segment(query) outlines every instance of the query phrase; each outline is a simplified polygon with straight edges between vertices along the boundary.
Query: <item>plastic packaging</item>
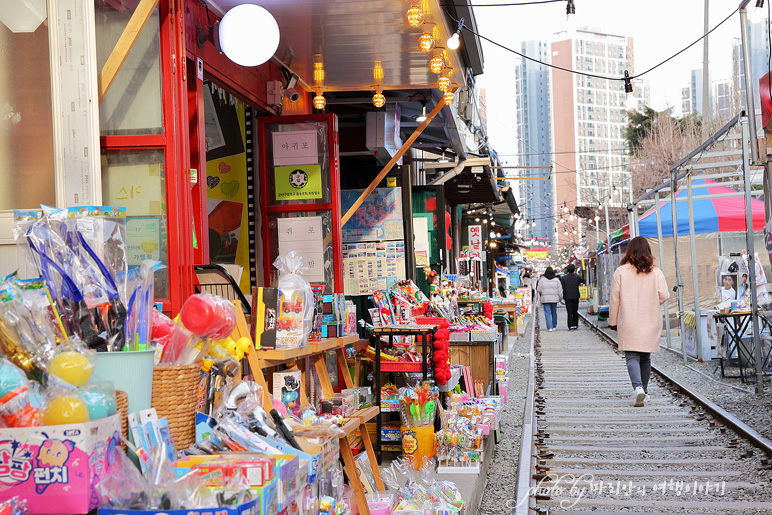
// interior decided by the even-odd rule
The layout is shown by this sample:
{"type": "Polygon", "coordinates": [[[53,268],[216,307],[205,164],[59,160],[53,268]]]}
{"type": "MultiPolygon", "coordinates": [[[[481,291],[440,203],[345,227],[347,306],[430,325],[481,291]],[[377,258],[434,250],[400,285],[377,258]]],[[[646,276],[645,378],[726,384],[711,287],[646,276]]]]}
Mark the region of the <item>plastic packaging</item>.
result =
{"type": "Polygon", "coordinates": [[[282,254],[274,261],[273,266],[278,269],[280,274],[278,283],[279,293],[279,315],[277,321],[277,347],[300,347],[306,344],[313,327],[314,297],[309,283],[301,275],[308,270],[303,261],[303,257],[297,252],[291,250],[282,254]]]}
{"type": "Polygon", "coordinates": [[[34,383],[29,381],[22,370],[6,359],[0,359],[0,420],[4,427],[28,427],[40,425],[39,411],[33,404],[31,388],[34,383]]]}
{"type": "Polygon", "coordinates": [[[81,340],[75,336],[70,338],[56,349],[56,353],[49,363],[47,374],[48,384],[67,389],[83,387],[90,380],[97,357],[95,352],[87,348],[81,340]]]}
{"type": "Polygon", "coordinates": [[[50,388],[46,391],[45,404],[42,415],[42,421],[43,425],[52,425],[75,424],[89,421],[89,411],[86,403],[78,392],[56,388],[50,388]]]}
{"type": "Polygon", "coordinates": [[[0,347],[15,364],[27,372],[40,377],[41,371],[46,368],[55,350],[56,338],[47,339],[45,334],[39,330],[35,321],[35,317],[24,303],[21,293],[13,279],[6,279],[0,285],[0,347]]]}
{"type": "Polygon", "coordinates": [[[203,338],[221,339],[231,334],[235,328],[236,320],[236,313],[233,304],[220,297],[206,293],[192,295],[186,300],[180,312],[180,322],[194,334],[203,338]]]}
{"type": "Polygon", "coordinates": [[[89,412],[89,416],[90,420],[95,420],[111,416],[117,412],[117,404],[114,386],[111,382],[103,382],[95,384],[89,384],[83,387],[80,391],[80,397],[84,402],[89,412]]]}
{"type": "Polygon", "coordinates": [[[25,499],[22,499],[18,497],[12,497],[0,503],[0,515],[26,515],[30,513],[25,499]]]}

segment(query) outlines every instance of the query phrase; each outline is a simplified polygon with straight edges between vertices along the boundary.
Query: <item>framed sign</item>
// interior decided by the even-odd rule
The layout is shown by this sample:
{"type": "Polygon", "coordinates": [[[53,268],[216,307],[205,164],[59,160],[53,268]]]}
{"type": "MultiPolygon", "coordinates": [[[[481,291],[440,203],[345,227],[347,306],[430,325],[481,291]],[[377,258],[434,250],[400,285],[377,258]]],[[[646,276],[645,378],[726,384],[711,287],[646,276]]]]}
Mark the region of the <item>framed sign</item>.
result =
{"type": "Polygon", "coordinates": [[[317,135],[316,131],[312,130],[299,130],[295,131],[277,132],[273,133],[273,156],[274,166],[318,164],[317,135]]]}

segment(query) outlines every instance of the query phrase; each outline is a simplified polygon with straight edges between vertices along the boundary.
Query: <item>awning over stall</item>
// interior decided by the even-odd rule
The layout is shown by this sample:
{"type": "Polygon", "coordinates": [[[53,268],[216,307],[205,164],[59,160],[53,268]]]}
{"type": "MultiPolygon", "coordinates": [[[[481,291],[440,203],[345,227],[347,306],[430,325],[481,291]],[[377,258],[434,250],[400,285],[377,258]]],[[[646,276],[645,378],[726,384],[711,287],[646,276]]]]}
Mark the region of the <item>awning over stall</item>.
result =
{"type": "MultiPolygon", "coordinates": [[[[739,192],[712,180],[697,177],[692,181],[693,213],[695,234],[738,231],[746,231],[745,201],[742,195],[727,197],[718,195],[735,194],[739,192]],[[704,198],[709,196],[720,196],[716,198],[704,198]]],[[[676,196],[680,199],[676,204],[679,235],[689,235],[689,218],[687,196],[687,189],[679,189],[676,196]]],[[[649,238],[657,238],[657,224],[656,209],[652,207],[640,217],[638,223],[639,235],[649,238]]],[[[663,237],[673,237],[671,202],[667,201],[660,204],[660,214],[663,237]]],[[[752,199],[753,230],[761,231],[764,226],[764,202],[756,199],[752,199]]]]}

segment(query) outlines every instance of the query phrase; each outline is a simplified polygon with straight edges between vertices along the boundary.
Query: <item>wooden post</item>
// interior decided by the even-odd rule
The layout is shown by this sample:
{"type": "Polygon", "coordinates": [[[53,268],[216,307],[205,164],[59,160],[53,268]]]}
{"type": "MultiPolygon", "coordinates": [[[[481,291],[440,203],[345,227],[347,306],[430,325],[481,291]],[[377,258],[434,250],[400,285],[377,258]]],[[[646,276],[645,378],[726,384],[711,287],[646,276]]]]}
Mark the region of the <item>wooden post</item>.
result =
{"type": "Polygon", "coordinates": [[[344,215],[341,220],[341,226],[344,226],[366,199],[389,172],[393,167],[425,129],[431,121],[440,111],[446,105],[443,97],[437,104],[427,117],[415,130],[398,151],[384,167],[378,175],[365,190],[344,215]]]}
{"type": "Polygon", "coordinates": [[[101,104],[122,66],[159,1],[160,0],[141,0],[108,58],[98,76],[98,101],[101,104]]]}

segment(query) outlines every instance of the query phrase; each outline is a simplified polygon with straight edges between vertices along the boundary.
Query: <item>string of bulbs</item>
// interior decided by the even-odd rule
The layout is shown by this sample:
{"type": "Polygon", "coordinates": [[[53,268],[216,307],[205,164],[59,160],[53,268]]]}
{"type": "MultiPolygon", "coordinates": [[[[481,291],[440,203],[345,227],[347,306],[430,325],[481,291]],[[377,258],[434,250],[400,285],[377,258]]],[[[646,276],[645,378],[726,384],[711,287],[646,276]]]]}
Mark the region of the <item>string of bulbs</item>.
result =
{"type": "MultiPolygon", "coordinates": [[[[542,65],[551,68],[582,76],[613,81],[624,81],[625,93],[632,93],[633,89],[632,80],[641,77],[646,74],[663,65],[684,52],[701,41],[721,26],[739,11],[739,6],[720,22],[693,42],[664,60],[644,71],[635,75],[631,75],[626,70],[623,77],[613,77],[594,74],[562,67],[541,61],[537,59],[530,57],[493,40],[475,31],[464,23],[463,19],[457,20],[444,6],[443,9],[446,13],[454,22],[458,22],[460,27],[471,34],[496,46],[504,50],[515,54],[525,59],[542,65]]],[[[567,0],[567,15],[575,14],[575,6],[573,0],[567,0]]],[[[757,8],[761,3],[763,6],[763,0],[757,0],[757,8]]],[[[503,6],[506,4],[497,4],[503,6]]]]}

